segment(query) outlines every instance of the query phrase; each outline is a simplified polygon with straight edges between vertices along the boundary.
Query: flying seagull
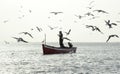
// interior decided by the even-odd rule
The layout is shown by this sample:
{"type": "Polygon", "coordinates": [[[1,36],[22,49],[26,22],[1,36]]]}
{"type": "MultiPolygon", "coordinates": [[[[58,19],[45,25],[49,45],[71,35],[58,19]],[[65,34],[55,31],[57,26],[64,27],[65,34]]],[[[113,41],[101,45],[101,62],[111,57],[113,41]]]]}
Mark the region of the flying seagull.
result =
{"type": "Polygon", "coordinates": [[[93,31],[95,30],[94,26],[90,25],[86,25],[86,28],[92,28],[92,32],[93,31]]]}
{"type": "Polygon", "coordinates": [[[101,31],[98,27],[94,26],[94,29],[102,34],[104,33],[102,32],[101,31]]]}
{"type": "Polygon", "coordinates": [[[17,42],[21,42],[20,41],[25,43],[29,43],[22,38],[20,36],[19,38],[15,37],[11,37],[17,40],[17,42]]]}
{"type": "Polygon", "coordinates": [[[103,33],[97,26],[87,25],[86,24],[86,28],[92,28],[92,31],[97,31],[101,33],[102,35],[103,33]]]}
{"type": "Polygon", "coordinates": [[[22,32],[18,34],[23,34],[28,35],[32,38],[34,37],[29,33],[27,32],[22,32]]]}
{"type": "Polygon", "coordinates": [[[85,15],[89,16],[93,16],[95,15],[90,12],[86,13],[85,15]]]}
{"type": "Polygon", "coordinates": [[[115,34],[111,35],[109,35],[108,39],[105,41],[108,42],[109,41],[111,37],[115,37],[119,38],[119,36],[115,34]]]}
{"type": "Polygon", "coordinates": [[[74,15],[80,19],[85,16],[78,15],[74,15]]]}
{"type": "Polygon", "coordinates": [[[71,30],[70,28],[68,32],[64,32],[67,34],[65,35],[69,35],[71,31],[71,30]]]}
{"type": "Polygon", "coordinates": [[[95,6],[89,6],[85,8],[91,9],[95,6]]]}
{"type": "Polygon", "coordinates": [[[43,29],[36,26],[37,29],[40,33],[42,30],[43,29]]]}
{"type": "Polygon", "coordinates": [[[56,29],[54,28],[59,28],[57,27],[52,27],[48,25],[48,26],[50,29],[51,30],[56,29]]]}
{"type": "Polygon", "coordinates": [[[109,13],[103,10],[93,10],[94,13],[95,11],[99,13],[104,13],[108,14],[109,13]]]}
{"type": "Polygon", "coordinates": [[[107,25],[110,27],[108,28],[112,28],[112,25],[117,26],[117,24],[115,23],[110,23],[110,20],[106,21],[105,19],[106,26],[107,25]]]}
{"type": "Polygon", "coordinates": [[[110,24],[110,20],[106,21],[105,19],[106,26],[107,25],[110,27],[108,28],[112,28],[112,25],[110,24]]]}
{"type": "Polygon", "coordinates": [[[49,12],[52,13],[55,15],[59,14],[60,13],[64,13],[62,12],[49,12]]]}
{"type": "Polygon", "coordinates": [[[96,1],[92,1],[88,4],[90,5],[96,1]]]}

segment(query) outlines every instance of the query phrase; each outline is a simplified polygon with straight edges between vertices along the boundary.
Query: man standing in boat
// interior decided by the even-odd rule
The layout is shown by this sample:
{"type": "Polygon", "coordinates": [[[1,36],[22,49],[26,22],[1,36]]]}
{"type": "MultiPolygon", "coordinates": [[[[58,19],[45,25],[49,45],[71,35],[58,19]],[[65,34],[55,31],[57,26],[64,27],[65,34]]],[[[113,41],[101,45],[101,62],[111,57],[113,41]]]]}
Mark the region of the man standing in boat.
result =
{"type": "Polygon", "coordinates": [[[59,31],[59,36],[58,34],[59,38],[59,44],[61,48],[64,48],[65,47],[63,43],[63,36],[62,31],[59,31]]]}

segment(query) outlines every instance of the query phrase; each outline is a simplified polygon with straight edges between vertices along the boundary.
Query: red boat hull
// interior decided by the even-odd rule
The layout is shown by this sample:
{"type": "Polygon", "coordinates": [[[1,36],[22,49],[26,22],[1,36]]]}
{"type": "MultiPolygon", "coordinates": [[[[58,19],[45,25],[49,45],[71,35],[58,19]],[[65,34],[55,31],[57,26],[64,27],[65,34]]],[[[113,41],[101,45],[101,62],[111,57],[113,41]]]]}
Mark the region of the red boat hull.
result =
{"type": "Polygon", "coordinates": [[[54,54],[67,53],[75,53],[76,51],[76,47],[68,48],[69,47],[64,48],[56,47],[42,44],[43,52],[43,54],[54,54]]]}

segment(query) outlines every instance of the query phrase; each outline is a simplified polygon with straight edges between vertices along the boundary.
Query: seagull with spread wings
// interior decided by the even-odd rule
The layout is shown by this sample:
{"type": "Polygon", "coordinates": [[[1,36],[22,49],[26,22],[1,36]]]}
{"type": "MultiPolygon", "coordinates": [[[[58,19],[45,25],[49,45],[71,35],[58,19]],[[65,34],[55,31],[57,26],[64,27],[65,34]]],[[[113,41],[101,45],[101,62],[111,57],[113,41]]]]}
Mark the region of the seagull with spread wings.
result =
{"type": "Polygon", "coordinates": [[[92,1],[88,4],[90,5],[86,8],[91,9],[95,6],[90,6],[96,1],[92,1]]]}
{"type": "Polygon", "coordinates": [[[88,12],[84,15],[87,16],[93,16],[95,15],[90,12],[88,12]]]}
{"type": "Polygon", "coordinates": [[[29,33],[27,32],[22,32],[18,34],[23,34],[28,35],[32,38],[34,37],[29,33]]]}
{"type": "Polygon", "coordinates": [[[85,8],[91,9],[95,6],[89,6],[85,8]]]}
{"type": "Polygon", "coordinates": [[[96,2],[94,1],[92,1],[88,4],[91,5],[92,5],[92,3],[96,2]]]}
{"type": "Polygon", "coordinates": [[[96,26],[94,26],[94,29],[102,34],[104,33],[96,26]]]}
{"type": "Polygon", "coordinates": [[[36,26],[37,29],[40,33],[42,30],[43,29],[36,26]]]}
{"type": "Polygon", "coordinates": [[[71,30],[70,28],[68,32],[64,32],[67,34],[65,35],[69,35],[71,31],[71,30]]]}
{"type": "Polygon", "coordinates": [[[57,27],[52,27],[48,25],[48,26],[50,29],[51,30],[56,29],[54,28],[59,28],[57,27]]]}
{"type": "Polygon", "coordinates": [[[112,28],[112,25],[117,26],[117,24],[115,23],[110,23],[110,20],[106,21],[105,19],[106,26],[107,25],[110,27],[108,28],[112,28]]]}
{"type": "Polygon", "coordinates": [[[55,15],[62,13],[64,12],[49,12],[52,13],[55,15]]]}
{"type": "Polygon", "coordinates": [[[109,13],[103,10],[93,10],[93,12],[104,13],[108,14],[109,13]]]}
{"type": "Polygon", "coordinates": [[[19,38],[15,37],[11,37],[17,40],[17,42],[20,42],[29,43],[22,38],[20,36],[19,38]]]}
{"type": "Polygon", "coordinates": [[[85,16],[78,15],[74,15],[80,19],[85,16]]]}
{"type": "Polygon", "coordinates": [[[94,31],[97,31],[101,33],[102,35],[103,33],[97,26],[87,25],[86,24],[86,28],[91,28],[93,32],[94,31]]]}
{"type": "Polygon", "coordinates": [[[115,34],[111,35],[109,35],[108,39],[105,41],[108,42],[112,37],[116,37],[119,38],[119,36],[115,34]]]}
{"type": "Polygon", "coordinates": [[[86,28],[91,28],[93,32],[95,30],[94,26],[90,25],[86,25],[86,28]]]}

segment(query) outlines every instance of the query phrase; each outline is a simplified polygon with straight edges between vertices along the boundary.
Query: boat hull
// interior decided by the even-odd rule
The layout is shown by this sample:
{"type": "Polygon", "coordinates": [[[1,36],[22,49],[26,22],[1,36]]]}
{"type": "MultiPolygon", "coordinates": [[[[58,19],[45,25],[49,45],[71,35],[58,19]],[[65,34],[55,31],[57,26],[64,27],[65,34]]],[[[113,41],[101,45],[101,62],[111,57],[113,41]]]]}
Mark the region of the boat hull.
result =
{"type": "Polygon", "coordinates": [[[68,53],[75,53],[77,48],[76,47],[68,48],[69,47],[64,48],[56,47],[43,44],[42,43],[43,53],[44,54],[55,54],[68,53]]]}

